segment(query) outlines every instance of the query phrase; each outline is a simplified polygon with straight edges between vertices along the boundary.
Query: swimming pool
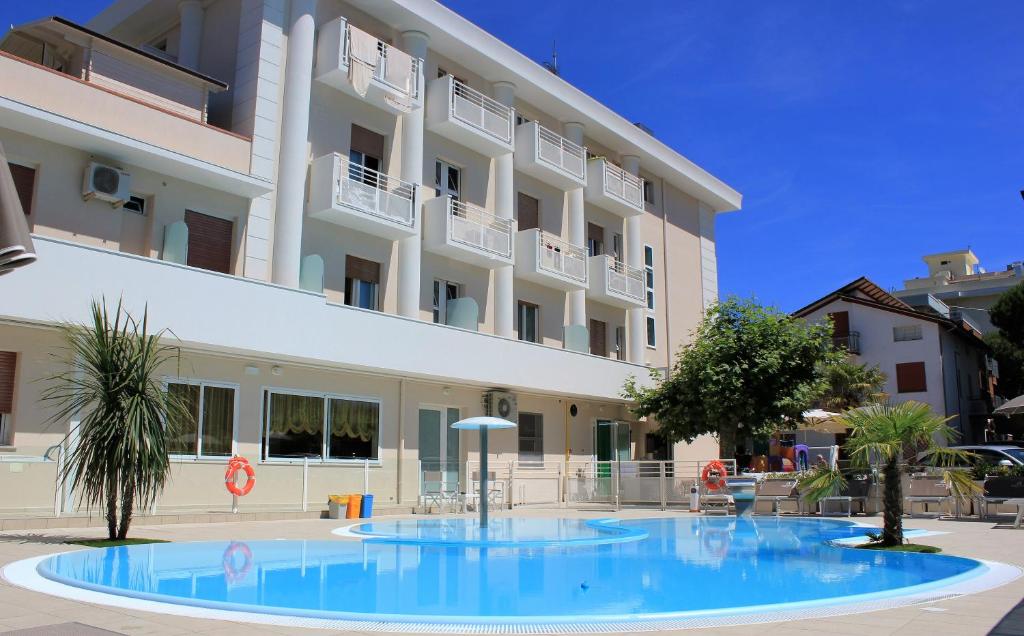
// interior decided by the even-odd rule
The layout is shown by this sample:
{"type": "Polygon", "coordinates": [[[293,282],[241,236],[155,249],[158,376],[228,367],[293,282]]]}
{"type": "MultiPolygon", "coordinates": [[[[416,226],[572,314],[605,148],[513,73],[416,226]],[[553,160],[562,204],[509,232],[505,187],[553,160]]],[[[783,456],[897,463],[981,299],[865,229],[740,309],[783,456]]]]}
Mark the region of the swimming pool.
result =
{"type": "Polygon", "coordinates": [[[1018,576],[1017,568],[950,556],[858,550],[833,546],[828,541],[863,534],[864,528],[840,520],[810,519],[675,517],[621,521],[495,518],[485,536],[471,519],[373,521],[352,529],[373,536],[363,541],[274,541],[171,543],[76,551],[35,560],[35,571],[48,581],[89,591],[219,612],[217,617],[244,620],[260,615],[269,623],[300,619],[305,624],[392,631],[468,631],[485,626],[489,631],[552,632],[635,630],[753,622],[863,611],[985,589],[1018,576]]]}

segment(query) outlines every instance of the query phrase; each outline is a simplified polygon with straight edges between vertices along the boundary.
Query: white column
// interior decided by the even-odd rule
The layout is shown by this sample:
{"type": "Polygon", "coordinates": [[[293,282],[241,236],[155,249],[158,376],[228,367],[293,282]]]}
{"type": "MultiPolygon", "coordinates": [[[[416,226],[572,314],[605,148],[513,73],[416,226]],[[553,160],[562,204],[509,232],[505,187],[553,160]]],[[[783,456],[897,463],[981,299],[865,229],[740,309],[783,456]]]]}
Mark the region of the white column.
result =
{"type": "Polygon", "coordinates": [[[314,45],[316,0],[292,0],[287,43],[287,53],[283,90],[276,205],[273,244],[272,283],[297,288],[300,268],[305,182],[308,164],[308,131],[314,45]]]}
{"type": "MultiPolygon", "coordinates": [[[[566,195],[568,207],[568,239],[571,244],[578,247],[585,248],[586,244],[586,226],[584,204],[584,192],[583,188],[568,190],[566,195]]],[[[587,326],[586,309],[586,290],[577,290],[568,292],[569,302],[569,309],[568,324],[587,326]]],[[[568,140],[578,145],[583,146],[584,130],[584,124],[575,122],[568,122],[563,125],[564,134],[568,140]]]]}
{"type": "MultiPolygon", "coordinates": [[[[402,115],[401,142],[401,179],[417,185],[414,207],[417,218],[415,235],[400,240],[398,248],[398,313],[403,316],[416,319],[420,317],[422,226],[422,192],[424,157],[423,145],[424,111],[422,106],[402,115]]],[[[423,60],[427,57],[428,35],[417,31],[402,32],[402,49],[415,58],[423,60]]]]}
{"type": "MultiPolygon", "coordinates": [[[[513,338],[515,304],[513,274],[513,266],[505,266],[494,269],[494,334],[504,337],[513,338]]],[[[515,196],[513,154],[509,153],[495,158],[495,213],[497,217],[510,219],[514,217],[514,206],[515,196]]],[[[508,82],[498,82],[493,85],[494,99],[507,106],[514,106],[515,86],[508,82]]]]}
{"type": "Polygon", "coordinates": [[[178,52],[178,64],[187,68],[196,69],[198,66],[203,27],[204,13],[200,0],[182,0],[178,5],[180,21],[178,52]]]}
{"type": "MultiPolygon", "coordinates": [[[[645,308],[630,308],[627,313],[627,361],[638,364],[643,364],[645,360],[646,332],[645,308]]],[[[626,264],[630,267],[643,269],[643,243],[641,235],[641,215],[635,215],[627,218],[625,222],[625,240],[626,264]]],[[[627,155],[622,157],[623,167],[627,173],[639,176],[639,157],[627,155]]]]}

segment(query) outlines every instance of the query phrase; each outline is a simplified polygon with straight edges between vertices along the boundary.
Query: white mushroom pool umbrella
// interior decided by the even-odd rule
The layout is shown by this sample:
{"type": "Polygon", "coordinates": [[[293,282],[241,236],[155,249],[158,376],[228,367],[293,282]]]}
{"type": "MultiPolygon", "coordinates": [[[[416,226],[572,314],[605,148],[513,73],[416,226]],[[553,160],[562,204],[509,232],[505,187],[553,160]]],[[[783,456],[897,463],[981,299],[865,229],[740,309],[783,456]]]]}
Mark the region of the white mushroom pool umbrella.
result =
{"type": "Polygon", "coordinates": [[[486,529],[488,521],[488,432],[492,429],[502,429],[515,428],[516,424],[510,421],[495,417],[479,416],[460,420],[451,425],[451,429],[464,430],[478,430],[480,437],[480,487],[479,500],[480,528],[486,529]]]}
{"type": "Polygon", "coordinates": [[[35,254],[25,216],[2,145],[0,145],[0,276],[18,267],[26,265],[36,260],[35,254]]]}
{"type": "Polygon", "coordinates": [[[995,414],[1002,415],[1008,417],[1014,415],[1024,414],[1024,395],[1021,395],[1005,403],[992,411],[995,414]]]}

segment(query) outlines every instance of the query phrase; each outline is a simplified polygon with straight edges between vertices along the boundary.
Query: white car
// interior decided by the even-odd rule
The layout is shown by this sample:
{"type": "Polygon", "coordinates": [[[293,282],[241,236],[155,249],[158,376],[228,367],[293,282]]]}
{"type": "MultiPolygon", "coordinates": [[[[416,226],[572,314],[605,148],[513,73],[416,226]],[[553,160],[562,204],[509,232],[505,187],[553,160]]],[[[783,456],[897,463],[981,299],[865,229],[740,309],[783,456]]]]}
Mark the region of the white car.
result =
{"type": "MultiPolygon", "coordinates": [[[[971,463],[983,463],[1008,467],[1024,465],[1024,448],[1011,445],[966,445],[950,447],[954,449],[966,451],[974,454],[977,458],[971,463]]],[[[922,463],[926,463],[928,453],[922,453],[917,459],[922,463]]]]}

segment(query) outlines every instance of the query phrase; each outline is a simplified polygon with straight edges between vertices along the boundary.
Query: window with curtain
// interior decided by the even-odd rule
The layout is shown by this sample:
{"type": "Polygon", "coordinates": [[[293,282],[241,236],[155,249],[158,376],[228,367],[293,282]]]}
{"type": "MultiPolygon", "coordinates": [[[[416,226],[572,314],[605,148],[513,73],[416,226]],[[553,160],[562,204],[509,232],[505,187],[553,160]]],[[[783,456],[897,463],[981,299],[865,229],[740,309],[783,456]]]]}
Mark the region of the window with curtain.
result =
{"type": "Polygon", "coordinates": [[[266,424],[264,442],[264,457],[271,459],[295,459],[310,458],[319,460],[378,459],[380,416],[380,405],[377,401],[319,395],[301,395],[268,391],[265,395],[266,424]]]}
{"type": "Polygon", "coordinates": [[[203,382],[187,383],[169,382],[167,389],[169,394],[183,401],[186,413],[183,417],[172,419],[168,423],[172,431],[168,446],[170,454],[201,457],[227,457],[231,455],[234,430],[236,388],[211,384],[203,382]]]}
{"type": "Polygon", "coordinates": [[[378,459],[379,404],[375,402],[353,400],[349,399],[329,398],[329,432],[328,453],[330,459],[378,459]]]}

